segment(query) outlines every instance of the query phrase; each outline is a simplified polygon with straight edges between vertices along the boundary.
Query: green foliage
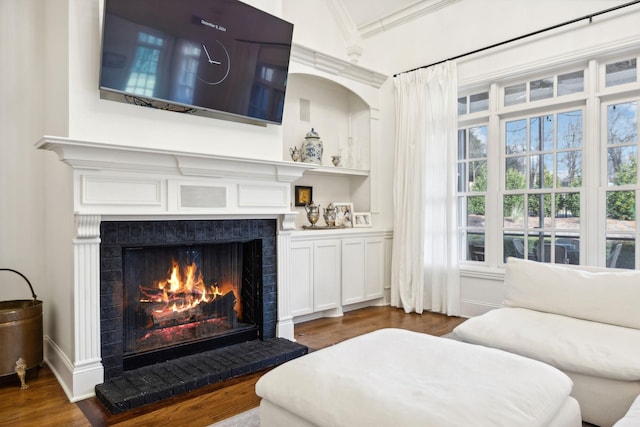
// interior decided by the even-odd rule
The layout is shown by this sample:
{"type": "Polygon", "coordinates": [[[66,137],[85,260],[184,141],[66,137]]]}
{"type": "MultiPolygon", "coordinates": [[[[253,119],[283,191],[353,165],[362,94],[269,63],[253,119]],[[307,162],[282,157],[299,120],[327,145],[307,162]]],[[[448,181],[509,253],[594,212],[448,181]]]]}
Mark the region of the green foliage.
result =
{"type": "MultiPolygon", "coordinates": [[[[635,206],[636,204],[634,191],[613,191],[607,193],[607,214],[608,218],[619,220],[626,220],[631,221],[635,220],[635,206]]],[[[613,182],[616,185],[636,184],[637,178],[637,159],[631,158],[629,162],[623,163],[617,170],[613,182]]]]}
{"type": "MultiPolygon", "coordinates": [[[[483,192],[487,190],[487,165],[483,162],[474,172],[474,179],[472,188],[474,192],[483,192]]],[[[485,215],[485,196],[470,196],[467,200],[468,205],[467,209],[469,214],[485,215]]]]}
{"type": "Polygon", "coordinates": [[[526,185],[526,181],[525,177],[521,172],[514,168],[508,168],[506,175],[506,189],[510,190],[513,189],[525,189],[526,185]]]}

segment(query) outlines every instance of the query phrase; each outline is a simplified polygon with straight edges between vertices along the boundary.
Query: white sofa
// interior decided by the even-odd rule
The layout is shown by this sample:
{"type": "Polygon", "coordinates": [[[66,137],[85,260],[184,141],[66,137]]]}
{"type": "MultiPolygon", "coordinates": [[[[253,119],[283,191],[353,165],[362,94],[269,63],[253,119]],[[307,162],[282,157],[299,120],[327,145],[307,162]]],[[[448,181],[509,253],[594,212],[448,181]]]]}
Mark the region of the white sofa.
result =
{"type": "Polygon", "coordinates": [[[565,372],[574,382],[572,394],[579,402],[583,420],[596,425],[609,427],[623,417],[640,391],[640,271],[554,265],[512,258],[508,258],[506,270],[503,307],[467,320],[454,330],[455,336],[462,341],[501,349],[545,362],[565,372]]]}
{"type": "Polygon", "coordinates": [[[632,404],[630,408],[627,412],[624,417],[614,424],[614,427],[636,427],[640,426],[640,396],[638,396],[632,404]]]}

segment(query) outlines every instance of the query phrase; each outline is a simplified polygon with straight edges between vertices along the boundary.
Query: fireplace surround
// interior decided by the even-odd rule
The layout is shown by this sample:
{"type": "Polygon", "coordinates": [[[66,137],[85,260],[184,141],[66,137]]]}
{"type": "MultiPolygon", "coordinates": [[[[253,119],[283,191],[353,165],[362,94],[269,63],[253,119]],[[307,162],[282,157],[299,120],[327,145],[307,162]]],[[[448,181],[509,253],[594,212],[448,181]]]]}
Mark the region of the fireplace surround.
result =
{"type": "Polygon", "coordinates": [[[61,162],[71,168],[72,204],[67,212],[75,218],[74,234],[67,237],[73,242],[71,254],[61,253],[59,258],[67,258],[72,267],[71,344],[62,346],[45,339],[45,359],[56,375],[71,402],[94,396],[96,385],[103,383],[106,375],[113,375],[120,370],[119,366],[105,370],[102,340],[111,339],[101,333],[101,226],[105,222],[188,221],[247,220],[270,221],[275,232],[273,249],[276,253],[272,274],[277,293],[272,294],[275,317],[261,327],[278,337],[293,340],[293,319],[290,300],[291,274],[290,248],[297,212],[292,209],[292,183],[314,165],[284,161],[250,159],[170,150],[131,147],[59,137],[45,136],[35,144],[36,148],[55,152],[61,162]]]}

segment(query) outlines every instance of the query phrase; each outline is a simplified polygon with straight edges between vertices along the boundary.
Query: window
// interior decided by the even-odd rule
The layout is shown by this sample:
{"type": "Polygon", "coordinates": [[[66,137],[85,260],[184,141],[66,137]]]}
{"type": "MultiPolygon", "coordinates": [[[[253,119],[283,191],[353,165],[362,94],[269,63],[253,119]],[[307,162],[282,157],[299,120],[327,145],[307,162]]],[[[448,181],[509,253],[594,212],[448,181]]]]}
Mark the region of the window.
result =
{"type": "Polygon", "coordinates": [[[637,163],[638,153],[638,101],[623,102],[606,105],[606,128],[607,132],[606,157],[607,161],[606,174],[607,189],[606,194],[606,252],[607,266],[625,268],[635,268],[636,224],[636,209],[639,185],[637,163]]]}
{"type": "Polygon", "coordinates": [[[478,112],[487,111],[489,108],[489,92],[483,92],[475,94],[458,98],[458,115],[464,115],[478,112]]]}
{"type": "Polygon", "coordinates": [[[582,110],[575,110],[505,121],[503,139],[505,152],[503,210],[503,250],[504,258],[511,256],[548,262],[579,264],[580,244],[580,194],[582,166],[582,110]]]}
{"type": "Polygon", "coordinates": [[[458,130],[458,191],[459,195],[458,204],[459,213],[463,216],[459,221],[461,232],[462,243],[460,247],[463,251],[461,255],[467,260],[484,261],[486,196],[487,186],[487,152],[488,146],[487,125],[458,130]]]}
{"type": "Polygon", "coordinates": [[[484,266],[499,265],[509,256],[551,263],[586,264],[622,268],[637,268],[640,256],[636,243],[639,238],[637,204],[640,197],[640,176],[638,171],[640,83],[638,77],[637,56],[626,56],[613,61],[592,59],[579,70],[576,66],[550,73],[531,70],[533,76],[520,81],[482,82],[492,88],[488,92],[458,97],[458,191],[460,259],[472,265],[484,266]],[[481,106],[477,111],[471,106],[475,103],[481,106]],[[586,81],[598,83],[586,85],[586,81]]]}
{"type": "Polygon", "coordinates": [[[605,86],[608,87],[620,85],[637,81],[636,74],[637,76],[636,58],[626,60],[605,65],[605,86]]]}
{"type": "Polygon", "coordinates": [[[508,86],[504,90],[504,105],[509,106],[526,103],[527,101],[532,102],[552,98],[556,96],[560,97],[566,95],[583,92],[584,90],[584,70],[581,70],[572,72],[543,78],[508,86]]]}

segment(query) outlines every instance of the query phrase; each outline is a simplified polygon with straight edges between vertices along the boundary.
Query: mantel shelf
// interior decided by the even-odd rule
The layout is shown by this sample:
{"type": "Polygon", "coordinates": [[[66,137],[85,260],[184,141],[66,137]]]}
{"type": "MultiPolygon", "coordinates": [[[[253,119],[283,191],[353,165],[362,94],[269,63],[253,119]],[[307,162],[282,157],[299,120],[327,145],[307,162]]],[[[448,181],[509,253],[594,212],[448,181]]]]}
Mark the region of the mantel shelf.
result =
{"type": "Polygon", "coordinates": [[[369,176],[370,172],[369,170],[361,169],[346,168],[342,167],[324,166],[319,166],[305,171],[305,174],[335,175],[350,176],[369,176]]]}
{"type": "Polygon", "coordinates": [[[161,149],[124,146],[45,135],[35,144],[36,148],[48,150],[57,153],[60,160],[75,169],[126,172],[147,173],[197,177],[247,179],[280,182],[292,182],[301,177],[305,170],[316,167],[307,163],[255,159],[161,149]]]}

